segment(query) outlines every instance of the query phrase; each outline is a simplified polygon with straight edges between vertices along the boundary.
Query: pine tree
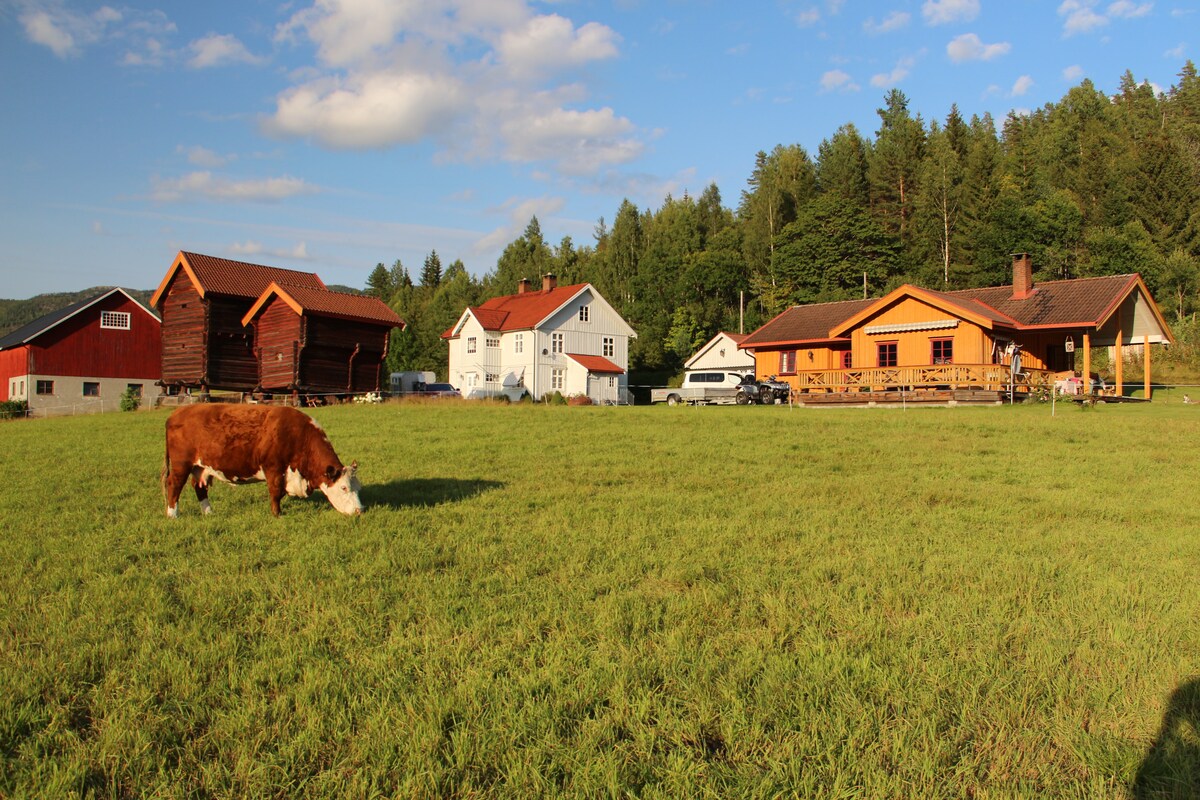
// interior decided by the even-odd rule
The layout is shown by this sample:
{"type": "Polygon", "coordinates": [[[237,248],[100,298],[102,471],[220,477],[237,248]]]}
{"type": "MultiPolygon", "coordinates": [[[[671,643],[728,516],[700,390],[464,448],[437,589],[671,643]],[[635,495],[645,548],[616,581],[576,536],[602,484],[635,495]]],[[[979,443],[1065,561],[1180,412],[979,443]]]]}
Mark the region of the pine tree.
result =
{"type": "Polygon", "coordinates": [[[440,258],[435,250],[432,250],[429,255],[425,258],[421,276],[421,286],[427,289],[435,289],[440,285],[442,278],[442,267],[440,258]]]}

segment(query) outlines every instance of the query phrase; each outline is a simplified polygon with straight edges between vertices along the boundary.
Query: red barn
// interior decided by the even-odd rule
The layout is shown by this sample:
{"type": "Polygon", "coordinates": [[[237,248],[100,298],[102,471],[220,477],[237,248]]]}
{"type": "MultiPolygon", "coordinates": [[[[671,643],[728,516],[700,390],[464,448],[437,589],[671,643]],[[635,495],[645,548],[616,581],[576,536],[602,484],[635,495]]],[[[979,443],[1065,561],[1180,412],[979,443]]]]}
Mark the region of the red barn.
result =
{"type": "Polygon", "coordinates": [[[215,389],[235,391],[252,391],[258,383],[259,367],[254,348],[253,330],[243,325],[242,319],[273,282],[323,291],[326,286],[316,274],[259,265],[180,251],[151,299],[151,305],[162,314],[162,346],[161,379],[164,386],[175,388],[215,389]]]}
{"type": "Polygon", "coordinates": [[[121,396],[129,389],[148,397],[161,375],[161,323],[156,315],[121,288],[115,288],[46,315],[0,338],[0,400],[26,400],[33,415],[41,416],[119,410],[121,396]]]}
{"type": "Polygon", "coordinates": [[[259,364],[259,389],[271,392],[360,394],[379,391],[381,368],[387,354],[391,329],[406,325],[385,303],[375,298],[272,282],[242,319],[243,325],[253,327],[259,364]]]}

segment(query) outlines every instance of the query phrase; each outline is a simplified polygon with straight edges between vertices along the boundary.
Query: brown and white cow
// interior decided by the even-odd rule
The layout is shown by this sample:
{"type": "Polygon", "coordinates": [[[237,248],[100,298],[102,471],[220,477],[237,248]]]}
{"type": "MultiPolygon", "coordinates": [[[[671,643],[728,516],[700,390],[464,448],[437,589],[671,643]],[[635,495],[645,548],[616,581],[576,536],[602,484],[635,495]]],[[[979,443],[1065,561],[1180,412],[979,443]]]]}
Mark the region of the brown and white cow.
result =
{"type": "Polygon", "coordinates": [[[266,481],[273,515],[279,516],[283,494],[306,498],[313,488],[319,488],[339,512],[356,515],[362,512],[355,462],[346,467],[341,463],[324,431],[313,418],[294,408],[256,405],[198,404],[179,408],[166,422],[166,454],[162,477],[167,516],[175,519],[180,495],[189,475],[204,514],[212,513],[207,491],[213,477],[232,484],[266,481]]]}

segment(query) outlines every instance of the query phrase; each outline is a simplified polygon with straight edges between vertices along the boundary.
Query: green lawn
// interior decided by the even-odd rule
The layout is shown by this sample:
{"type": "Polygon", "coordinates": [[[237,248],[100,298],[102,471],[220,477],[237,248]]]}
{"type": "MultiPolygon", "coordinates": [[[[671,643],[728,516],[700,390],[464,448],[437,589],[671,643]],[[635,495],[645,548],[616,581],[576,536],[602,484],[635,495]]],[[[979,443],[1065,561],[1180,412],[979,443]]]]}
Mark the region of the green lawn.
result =
{"type": "Polygon", "coordinates": [[[1200,793],[1200,409],[1170,397],[1148,406],[974,408],[893,410],[805,410],[782,407],[586,408],[445,404],[332,407],[315,412],[344,460],[358,459],[367,513],[357,520],[337,514],[322,496],[285,500],[282,518],[272,518],[264,485],[213,489],[214,515],[204,518],[189,487],[175,522],[165,518],[160,488],[164,411],[0,424],[0,797],[818,797],[825,798],[1192,797],[1200,793]]]}

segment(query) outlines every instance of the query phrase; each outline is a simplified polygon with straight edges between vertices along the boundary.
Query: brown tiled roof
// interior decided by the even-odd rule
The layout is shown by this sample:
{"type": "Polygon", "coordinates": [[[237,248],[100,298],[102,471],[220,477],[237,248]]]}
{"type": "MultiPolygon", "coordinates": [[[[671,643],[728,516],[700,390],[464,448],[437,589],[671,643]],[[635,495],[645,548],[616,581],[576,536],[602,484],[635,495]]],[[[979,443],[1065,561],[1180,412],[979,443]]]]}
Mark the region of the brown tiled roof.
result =
{"type": "Polygon", "coordinates": [[[1065,325],[1076,323],[1099,324],[1111,311],[1115,303],[1125,296],[1137,279],[1135,274],[1119,275],[1043,282],[1034,284],[1034,293],[1024,300],[1013,300],[1011,285],[944,293],[949,296],[978,301],[1017,321],[1021,326],[1065,325]]]}
{"type": "Polygon", "coordinates": [[[325,285],[316,274],[237,261],[195,253],[182,252],[206,292],[250,298],[258,298],[272,282],[292,286],[325,289],[325,285]]]}
{"type": "Polygon", "coordinates": [[[817,341],[829,340],[832,327],[876,303],[877,299],[843,301],[791,307],[780,314],[746,337],[738,346],[744,349],[784,342],[817,341]]]}
{"type": "Polygon", "coordinates": [[[401,328],[406,324],[392,309],[375,297],[355,295],[306,286],[282,285],[272,282],[259,297],[255,304],[243,319],[243,324],[248,322],[261,311],[273,296],[279,297],[299,314],[304,313],[372,323],[401,328]]]}

